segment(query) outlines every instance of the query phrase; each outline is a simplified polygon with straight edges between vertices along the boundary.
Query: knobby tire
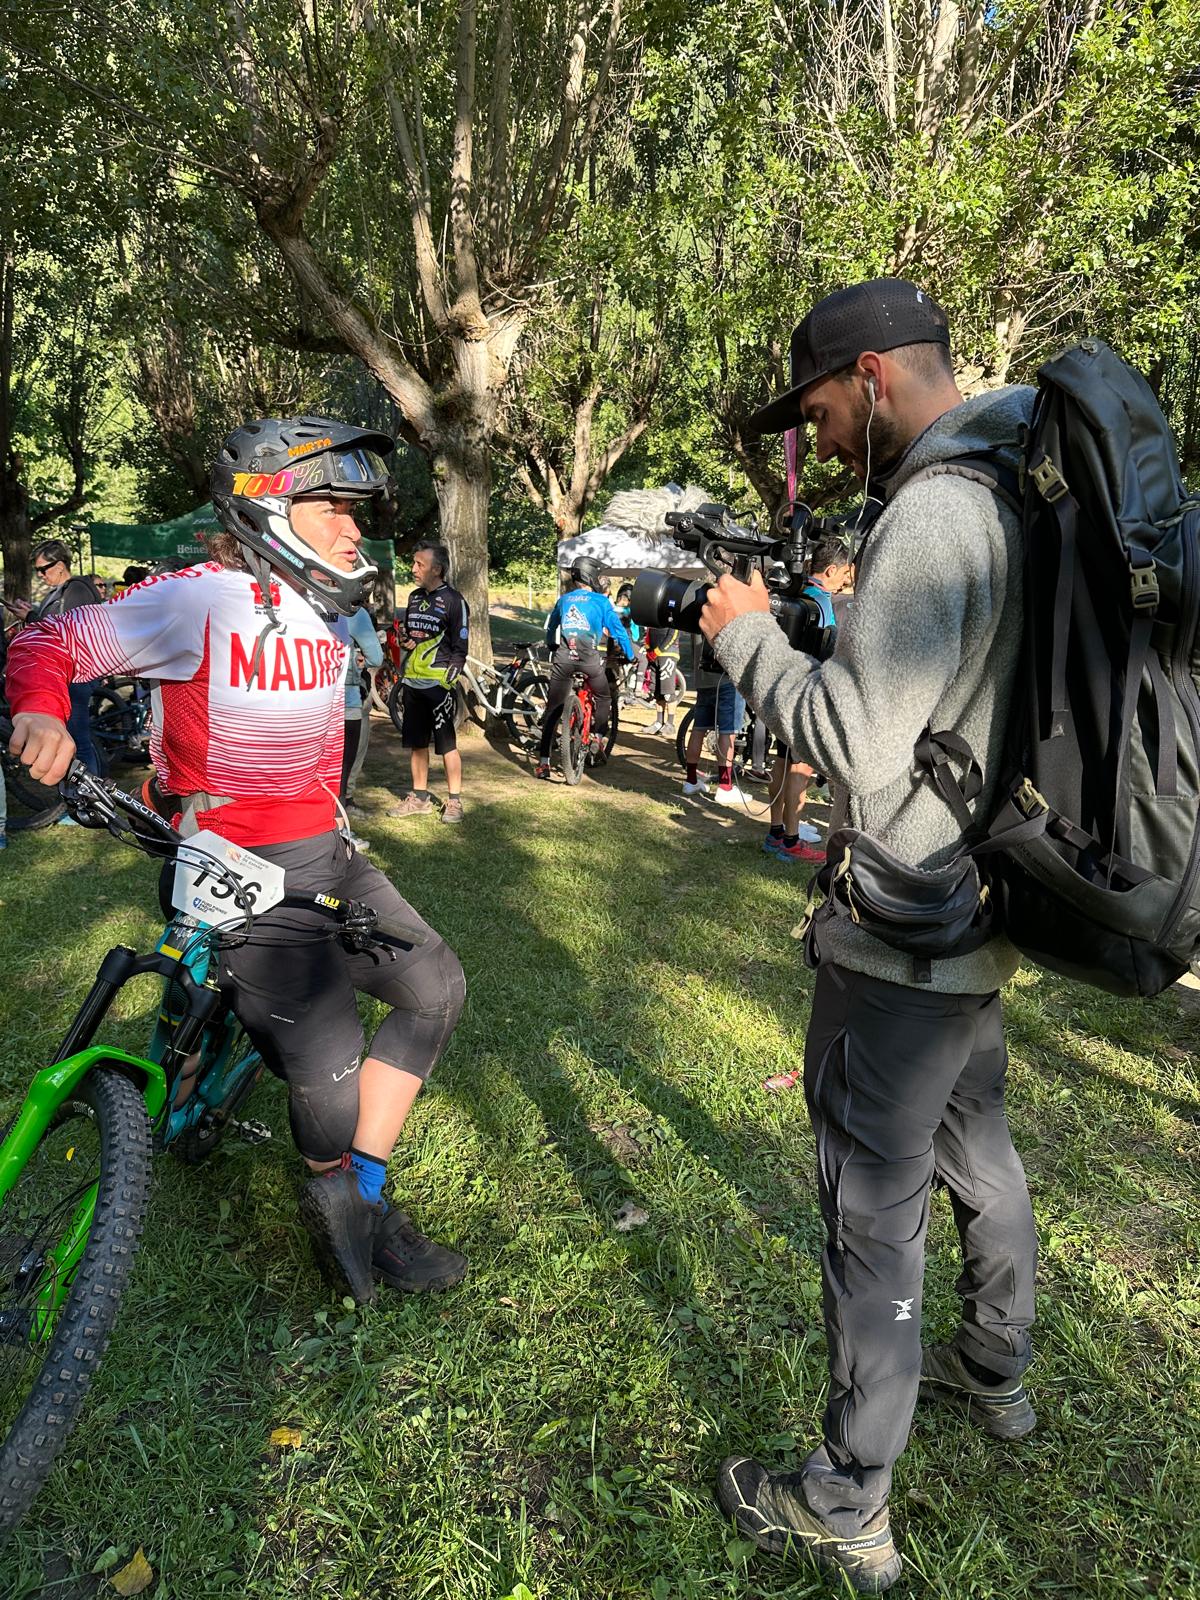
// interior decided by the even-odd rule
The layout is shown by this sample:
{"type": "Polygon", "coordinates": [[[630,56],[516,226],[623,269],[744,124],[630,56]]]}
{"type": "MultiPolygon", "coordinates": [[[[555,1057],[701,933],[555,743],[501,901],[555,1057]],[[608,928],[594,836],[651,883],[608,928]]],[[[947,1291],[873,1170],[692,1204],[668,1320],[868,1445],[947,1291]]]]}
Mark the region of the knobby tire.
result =
{"type": "MultiPolygon", "coordinates": [[[[99,1069],[86,1076],[66,1104],[81,1103],[93,1111],[100,1144],[98,1187],[91,1229],[26,1401],[0,1445],[0,1537],[17,1527],[42,1487],[77,1420],[87,1392],[107,1346],[129,1278],[145,1218],[150,1189],[151,1127],[142,1096],[134,1084],[114,1071],[99,1069]]],[[[0,1207],[0,1231],[9,1210],[0,1207]]]]}
{"type": "Polygon", "coordinates": [[[583,741],[584,710],[578,694],[571,690],[563,704],[558,731],[560,762],[566,783],[572,786],[579,784],[583,775],[586,753],[583,741]]]}

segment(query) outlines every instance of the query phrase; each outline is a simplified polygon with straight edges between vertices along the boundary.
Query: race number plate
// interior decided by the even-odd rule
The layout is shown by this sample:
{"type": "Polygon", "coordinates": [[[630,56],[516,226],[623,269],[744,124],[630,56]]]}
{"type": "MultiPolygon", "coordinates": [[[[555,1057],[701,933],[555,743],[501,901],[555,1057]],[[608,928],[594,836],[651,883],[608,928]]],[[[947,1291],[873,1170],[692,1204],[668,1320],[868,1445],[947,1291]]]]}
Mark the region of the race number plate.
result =
{"type": "Polygon", "coordinates": [[[229,875],[235,876],[254,914],[258,915],[276,905],[284,898],[284,871],[282,867],[224,839],[211,830],[204,830],[187,839],[181,846],[176,866],[172,904],[176,909],[211,926],[238,926],[245,918],[235,899],[235,891],[229,875]]]}

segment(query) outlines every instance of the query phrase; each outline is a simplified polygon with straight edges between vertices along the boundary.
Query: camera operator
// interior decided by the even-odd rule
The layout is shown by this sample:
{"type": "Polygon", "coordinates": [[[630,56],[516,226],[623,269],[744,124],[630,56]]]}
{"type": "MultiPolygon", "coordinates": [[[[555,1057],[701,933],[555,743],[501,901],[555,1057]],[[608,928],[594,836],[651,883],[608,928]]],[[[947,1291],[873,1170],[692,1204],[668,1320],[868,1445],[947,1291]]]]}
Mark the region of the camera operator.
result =
{"type": "MultiPolygon", "coordinates": [[[[719,1470],[718,1499],[748,1537],[779,1554],[791,1543],[873,1593],[891,1586],[901,1570],[887,1518],[893,1465],[905,1447],[917,1394],[967,1406],[970,1421],[999,1438],[1016,1439],[1036,1426],[1020,1377],[1030,1358],[1036,1239],[1025,1177],[1003,1114],[1006,1058],[998,990],[1016,971],[1018,955],[1005,938],[920,966],[844,918],[824,923],[803,1078],[818,1151],[818,1191],[827,1233],[822,1265],[830,1383],[821,1442],[798,1473],[773,1473],[746,1457],[730,1457],[719,1470]],[[948,1188],[963,1254],[961,1323],[951,1344],[920,1349],[923,1254],[933,1176],[948,1188]]],[[[828,661],[793,651],[768,610],[768,591],[756,573],[748,585],[724,576],[710,593],[700,624],[728,673],[777,736],[827,775],[834,794],[834,827],[848,824],[882,841],[902,860],[928,870],[950,861],[962,843],[961,825],[914,759],[914,747],[926,728],[955,733],[971,746],[983,770],[982,815],[994,799],[1022,632],[1021,532],[1016,504],[984,474],[954,468],[952,458],[987,452],[1015,463],[1018,431],[1029,419],[1034,391],[1010,387],[964,400],[955,384],[945,312],[912,284],[884,278],[854,286],[819,301],[791,335],[791,389],[753,419],[760,433],[812,425],[818,461],[837,458],[886,503],[859,557],[855,600],[828,661]]]]}

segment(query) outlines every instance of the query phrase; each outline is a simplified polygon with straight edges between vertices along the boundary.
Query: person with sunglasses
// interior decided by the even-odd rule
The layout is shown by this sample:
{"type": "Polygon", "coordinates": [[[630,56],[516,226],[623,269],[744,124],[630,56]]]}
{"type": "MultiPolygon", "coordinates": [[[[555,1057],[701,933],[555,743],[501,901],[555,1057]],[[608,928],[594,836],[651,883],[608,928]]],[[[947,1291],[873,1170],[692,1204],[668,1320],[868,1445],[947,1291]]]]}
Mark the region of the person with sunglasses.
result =
{"type": "MultiPolygon", "coordinates": [[[[71,551],[63,541],[54,539],[41,542],[33,551],[34,574],[47,586],[47,593],[37,605],[27,602],[16,602],[16,607],[28,623],[36,623],[53,616],[60,616],[84,606],[94,606],[103,602],[91,578],[71,573],[71,551]]],[[[101,771],[90,731],[90,707],[95,681],[72,682],[69,688],[70,714],[67,720],[67,728],[75,745],[77,758],[93,773],[101,771]]]]}
{"type": "MultiPolygon", "coordinates": [[[[221,525],[210,563],[150,577],[107,604],[46,618],[24,631],[9,650],[8,693],[15,729],[10,748],[42,783],[58,782],[75,750],[66,722],[70,681],[119,672],[156,679],[152,754],[166,814],[185,837],[206,829],[285,868],[285,893],[367,901],[382,916],[421,926],[421,918],[336,826],[348,647],[335,622],[354,613],[377,570],[362,555],[355,511],[389,492],[390,437],[319,416],[248,422],[226,438],[213,465],[212,497],[221,525]]],[[[300,1213],[322,1264],[360,1303],[374,1298],[377,1281],[405,1291],[445,1289],[466,1275],[465,1257],[423,1235],[382,1197],[386,1165],[421,1085],[447,1046],[466,997],[458,958],[432,929],[427,942],[384,962],[313,937],[326,924],[311,913],[280,907],[256,919],[253,940],[220,951],[218,981],[266,1065],[287,1083],[292,1136],[311,1173],[300,1195],[300,1213]],[[389,1008],[366,1048],[355,993],[366,992],[389,1008]]]]}

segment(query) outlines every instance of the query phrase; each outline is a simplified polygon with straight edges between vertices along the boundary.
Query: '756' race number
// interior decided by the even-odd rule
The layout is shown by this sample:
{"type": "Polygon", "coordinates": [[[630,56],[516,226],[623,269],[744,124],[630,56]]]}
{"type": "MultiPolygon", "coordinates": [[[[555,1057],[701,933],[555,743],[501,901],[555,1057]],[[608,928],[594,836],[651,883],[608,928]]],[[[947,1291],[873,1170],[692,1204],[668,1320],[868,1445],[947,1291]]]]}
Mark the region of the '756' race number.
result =
{"type": "Polygon", "coordinates": [[[238,903],[239,893],[255,915],[269,910],[284,898],[284,868],[224,839],[210,830],[203,830],[186,841],[177,860],[172,901],[174,908],[206,924],[217,926],[241,924],[245,913],[238,903]]]}

